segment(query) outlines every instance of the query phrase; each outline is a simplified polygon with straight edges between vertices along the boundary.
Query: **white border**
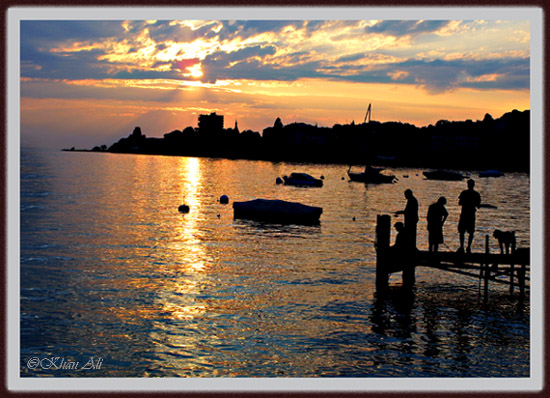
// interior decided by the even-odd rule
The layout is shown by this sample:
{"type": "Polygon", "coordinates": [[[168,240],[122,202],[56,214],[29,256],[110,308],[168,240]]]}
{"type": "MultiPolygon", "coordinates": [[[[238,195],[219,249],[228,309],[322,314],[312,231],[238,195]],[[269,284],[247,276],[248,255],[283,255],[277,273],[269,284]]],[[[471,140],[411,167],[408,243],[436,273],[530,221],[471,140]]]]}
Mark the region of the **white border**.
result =
{"type": "Polygon", "coordinates": [[[250,391],[356,391],[534,391],[542,390],[544,373],[543,362],[543,308],[541,303],[543,295],[543,264],[544,173],[543,104],[543,12],[541,8],[529,7],[441,7],[437,8],[419,7],[180,7],[101,8],[80,7],[15,7],[7,10],[7,190],[7,270],[7,335],[6,350],[7,389],[15,391],[250,391]],[[76,378],[72,379],[21,378],[19,374],[20,362],[19,319],[19,265],[20,199],[19,195],[20,159],[20,77],[19,52],[20,38],[19,21],[24,20],[61,20],[190,19],[270,19],[292,20],[300,19],[347,20],[370,19],[486,19],[529,20],[531,24],[531,240],[539,245],[531,245],[531,374],[529,378],[405,378],[281,378],[241,378],[237,379],[217,378],[179,379],[174,378],[152,379],[128,378],[76,378]]]}

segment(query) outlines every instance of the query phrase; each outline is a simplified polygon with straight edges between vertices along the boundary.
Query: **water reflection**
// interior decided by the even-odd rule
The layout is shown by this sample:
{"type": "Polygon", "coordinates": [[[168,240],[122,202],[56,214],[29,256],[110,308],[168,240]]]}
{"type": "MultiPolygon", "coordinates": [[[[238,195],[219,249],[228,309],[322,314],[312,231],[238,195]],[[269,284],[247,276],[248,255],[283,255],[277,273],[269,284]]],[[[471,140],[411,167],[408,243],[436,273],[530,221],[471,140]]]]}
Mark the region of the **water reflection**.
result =
{"type": "Polygon", "coordinates": [[[197,287],[200,283],[200,274],[204,271],[207,258],[201,239],[202,233],[197,226],[202,210],[200,198],[202,187],[202,175],[199,158],[179,158],[179,181],[181,181],[180,194],[183,203],[189,205],[191,209],[190,213],[182,215],[180,220],[176,219],[172,226],[173,238],[168,237],[169,242],[164,250],[169,256],[166,260],[165,266],[170,270],[170,276],[166,278],[163,288],[159,293],[163,306],[163,311],[175,319],[192,319],[205,311],[205,305],[193,303],[194,297],[197,293],[197,287]]]}
{"type": "Polygon", "coordinates": [[[321,233],[321,225],[319,224],[308,225],[288,224],[278,224],[242,219],[234,219],[234,226],[241,234],[257,236],[257,234],[277,238],[295,237],[296,238],[310,239],[312,234],[315,235],[321,233]]]}
{"type": "MultiPolygon", "coordinates": [[[[497,375],[505,371],[513,371],[514,365],[493,358],[495,346],[504,353],[522,347],[528,350],[529,343],[528,334],[523,334],[528,327],[525,323],[528,312],[514,300],[504,295],[495,294],[492,298],[490,308],[477,301],[475,292],[465,291],[449,285],[424,286],[420,289],[407,289],[400,286],[392,286],[386,293],[374,295],[371,317],[371,330],[379,337],[373,341],[376,349],[373,359],[378,369],[392,365],[391,375],[396,376],[400,375],[399,366],[406,366],[408,370],[407,376],[419,375],[478,376],[488,372],[485,361],[492,357],[492,368],[488,373],[497,375]],[[519,329],[513,334],[504,326],[515,325],[519,329]]],[[[525,371],[517,369],[518,376],[525,371]]],[[[521,364],[521,358],[514,359],[521,364]]]]}

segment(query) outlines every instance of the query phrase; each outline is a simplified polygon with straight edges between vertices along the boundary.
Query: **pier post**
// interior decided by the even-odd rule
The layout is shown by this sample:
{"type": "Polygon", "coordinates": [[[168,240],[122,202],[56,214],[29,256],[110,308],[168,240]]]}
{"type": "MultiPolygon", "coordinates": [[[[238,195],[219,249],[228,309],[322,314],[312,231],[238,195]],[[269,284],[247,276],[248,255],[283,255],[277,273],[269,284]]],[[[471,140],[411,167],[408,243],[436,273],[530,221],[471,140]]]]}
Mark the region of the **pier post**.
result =
{"type": "Polygon", "coordinates": [[[510,287],[509,292],[510,296],[513,296],[514,290],[514,275],[515,271],[514,268],[515,268],[514,264],[511,264],[510,267],[510,287]]]}
{"type": "Polygon", "coordinates": [[[414,287],[415,281],[415,272],[416,258],[415,253],[416,249],[414,247],[409,254],[408,252],[403,264],[402,279],[403,286],[410,288],[414,287]]]}
{"type": "MultiPolygon", "coordinates": [[[[487,255],[487,258],[486,263],[481,265],[482,269],[484,268],[484,301],[487,302],[488,298],[488,288],[490,273],[490,269],[489,258],[487,255]]],[[[486,235],[485,244],[485,253],[489,255],[489,237],[490,236],[486,235]]]]}
{"type": "Polygon", "coordinates": [[[526,265],[524,262],[519,270],[518,268],[518,280],[520,295],[520,300],[522,303],[525,298],[525,289],[526,269],[526,265]]]}
{"type": "Polygon", "coordinates": [[[388,215],[377,215],[376,234],[376,238],[375,245],[377,257],[376,264],[376,288],[379,292],[385,290],[388,286],[389,277],[388,266],[388,260],[387,256],[389,251],[391,231],[391,217],[388,215]]]}

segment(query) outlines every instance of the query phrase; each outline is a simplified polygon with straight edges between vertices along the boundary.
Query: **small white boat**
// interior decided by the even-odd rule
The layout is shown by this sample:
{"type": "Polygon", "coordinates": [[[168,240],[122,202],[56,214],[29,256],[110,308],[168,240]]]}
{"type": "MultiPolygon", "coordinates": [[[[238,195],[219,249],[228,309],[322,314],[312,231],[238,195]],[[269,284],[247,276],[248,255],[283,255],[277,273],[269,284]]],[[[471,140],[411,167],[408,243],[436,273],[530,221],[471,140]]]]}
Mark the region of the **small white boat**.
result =
{"type": "Polygon", "coordinates": [[[233,202],[234,218],[250,219],[260,221],[264,221],[285,224],[318,224],[323,209],[319,207],[305,205],[300,203],[280,200],[256,199],[251,201],[239,202],[233,202]]]}

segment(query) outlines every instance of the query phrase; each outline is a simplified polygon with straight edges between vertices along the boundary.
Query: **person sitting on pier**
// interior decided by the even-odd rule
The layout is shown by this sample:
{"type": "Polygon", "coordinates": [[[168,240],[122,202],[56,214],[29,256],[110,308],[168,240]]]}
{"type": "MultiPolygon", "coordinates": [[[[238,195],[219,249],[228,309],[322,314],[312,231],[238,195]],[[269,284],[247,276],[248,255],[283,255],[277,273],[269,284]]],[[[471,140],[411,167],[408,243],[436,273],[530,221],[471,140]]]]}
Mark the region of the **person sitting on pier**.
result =
{"type": "Polygon", "coordinates": [[[468,189],[461,192],[458,203],[462,208],[458,225],[458,229],[460,236],[460,245],[459,252],[464,252],[464,243],[465,233],[468,232],[468,241],[467,252],[470,253],[475,229],[476,211],[481,206],[481,197],[479,193],[474,190],[475,180],[469,179],[467,183],[468,189]]]}
{"type": "Polygon", "coordinates": [[[437,202],[431,204],[428,209],[427,216],[427,223],[429,246],[429,252],[438,252],[438,245],[444,242],[443,235],[443,226],[448,216],[448,212],[445,207],[445,205],[447,202],[446,198],[442,196],[438,200],[437,202]]]}
{"type": "Polygon", "coordinates": [[[403,251],[406,247],[406,241],[404,229],[404,224],[401,222],[396,222],[394,225],[395,230],[396,228],[397,234],[395,239],[395,243],[390,247],[395,251],[403,251]]]}

